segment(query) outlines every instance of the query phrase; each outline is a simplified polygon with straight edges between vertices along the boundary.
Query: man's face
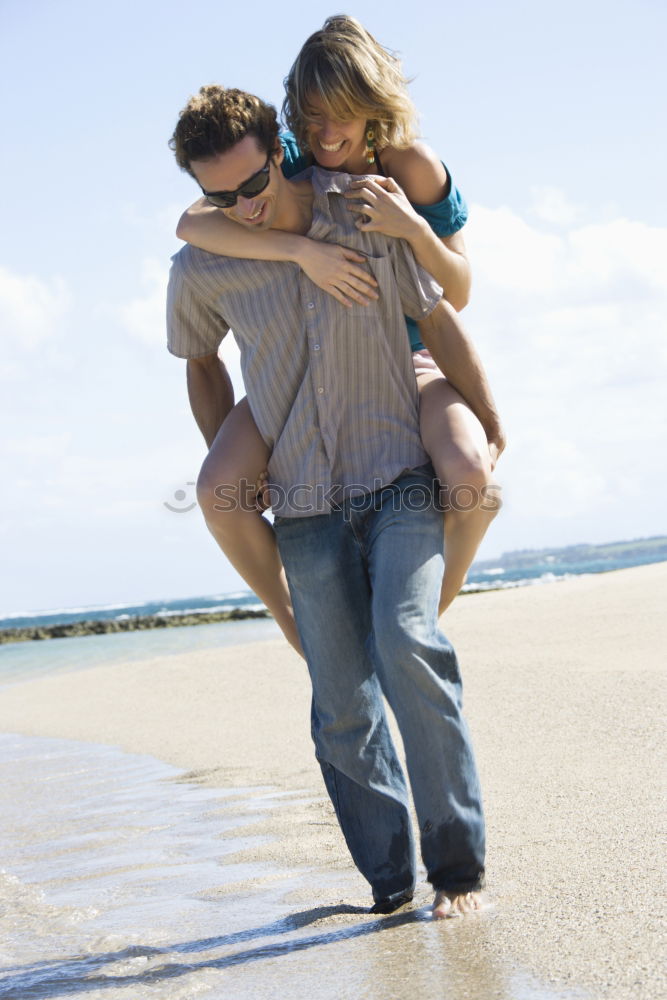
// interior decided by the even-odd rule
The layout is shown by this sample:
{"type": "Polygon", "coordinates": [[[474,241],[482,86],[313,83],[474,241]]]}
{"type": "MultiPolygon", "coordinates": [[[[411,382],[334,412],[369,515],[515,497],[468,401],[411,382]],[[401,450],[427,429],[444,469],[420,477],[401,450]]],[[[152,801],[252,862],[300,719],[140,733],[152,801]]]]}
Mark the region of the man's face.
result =
{"type": "MultiPolygon", "coordinates": [[[[230,149],[212,159],[190,162],[191,169],[204,192],[234,192],[265,166],[268,155],[263,151],[254,135],[248,135],[230,149]]],[[[249,198],[239,195],[234,206],[220,209],[227,217],[247,228],[262,230],[270,229],[276,217],[280,184],[280,169],[278,165],[283,155],[281,147],[269,160],[269,183],[259,194],[249,198]]]]}

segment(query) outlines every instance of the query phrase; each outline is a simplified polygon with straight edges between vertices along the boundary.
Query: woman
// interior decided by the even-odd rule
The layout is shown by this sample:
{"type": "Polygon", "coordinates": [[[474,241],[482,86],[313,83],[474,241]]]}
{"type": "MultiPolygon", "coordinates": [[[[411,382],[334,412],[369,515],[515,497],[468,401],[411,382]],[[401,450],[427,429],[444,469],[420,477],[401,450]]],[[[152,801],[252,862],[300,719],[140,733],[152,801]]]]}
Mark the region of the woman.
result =
{"type": "MultiPolygon", "coordinates": [[[[408,240],[418,262],[436,278],[450,304],[459,311],[468,302],[470,271],[460,230],[467,218],[465,205],[442,164],[428,147],[416,141],[416,116],[399,63],[355,19],[342,15],[333,17],[305,43],[286,80],[284,115],[293,132],[282,135],[283,171],[288,177],[314,162],[326,169],[367,176],[352,182],[346,196],[359,228],[408,240]]],[[[202,199],[185,213],[176,232],[182,239],[211,252],[243,258],[295,261],[315,283],[345,305],[364,304],[376,296],[373,280],[362,267],[363,257],[352,250],[288,233],[243,229],[202,199]]],[[[421,343],[416,324],[407,321],[419,390],[421,436],[441,482],[448,487],[450,498],[464,485],[479,499],[492,484],[491,472],[505,441],[488,441],[481,425],[454,387],[445,379],[421,343]]],[[[271,527],[258,510],[217,511],[209,491],[200,489],[199,498],[209,528],[232,564],[271,611],[293,646],[300,649],[289,597],[271,527]]],[[[454,598],[498,505],[478,502],[462,511],[454,504],[445,517],[446,566],[440,604],[441,614],[454,598]]],[[[225,484],[257,483],[269,456],[244,399],[227,417],[216,442],[216,452],[223,455],[225,484]]]]}

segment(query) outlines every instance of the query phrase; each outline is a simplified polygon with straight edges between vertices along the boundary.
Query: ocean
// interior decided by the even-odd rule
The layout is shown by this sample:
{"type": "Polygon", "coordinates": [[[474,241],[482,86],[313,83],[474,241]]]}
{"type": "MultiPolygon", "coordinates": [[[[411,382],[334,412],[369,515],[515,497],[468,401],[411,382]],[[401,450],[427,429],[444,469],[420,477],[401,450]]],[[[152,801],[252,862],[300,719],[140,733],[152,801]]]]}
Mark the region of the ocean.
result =
{"type": "MultiPolygon", "coordinates": [[[[580,575],[615,570],[667,560],[667,536],[630,542],[614,543],[602,546],[572,546],[560,549],[514,552],[501,556],[498,560],[474,563],[461,593],[472,593],[554,582],[580,575]]],[[[251,591],[239,590],[228,593],[180,598],[164,598],[131,604],[113,604],[20,611],[0,616],[0,629],[68,624],[87,620],[120,621],[139,616],[170,616],[236,610],[259,610],[265,607],[251,591]]],[[[253,641],[251,628],[235,633],[235,641],[253,641]]],[[[231,631],[238,622],[221,623],[223,628],[231,631]]],[[[58,639],[62,643],[70,640],[58,639]]]]}
{"type": "MultiPolygon", "coordinates": [[[[0,645],[0,684],[55,671],[78,669],[119,661],[136,660],[277,638],[281,633],[273,620],[260,618],[199,625],[32,641],[0,645]]],[[[563,548],[508,553],[497,560],[474,563],[462,592],[466,594],[525,586],[553,584],[571,577],[620,569],[667,560],[667,537],[661,537],[593,546],[583,545],[563,548]]],[[[0,629],[75,623],[86,620],[121,621],[137,616],[169,616],[233,610],[258,610],[264,607],[252,591],[238,590],[234,592],[174,599],[167,598],[131,604],[114,604],[22,611],[0,616],[0,629]]]]}
{"type": "MultiPolygon", "coordinates": [[[[80,669],[116,662],[182,654],[191,651],[216,648],[280,637],[281,633],[272,618],[259,618],[199,625],[32,641],[0,645],[0,685],[48,673],[80,669]]],[[[480,562],[473,565],[463,590],[465,594],[524,586],[553,584],[571,577],[620,569],[667,560],[667,538],[660,537],[600,546],[571,546],[566,548],[509,553],[494,561],[480,562]]],[[[0,617],[0,629],[74,623],[85,620],[120,621],[136,616],[169,616],[204,612],[263,609],[263,605],[252,592],[239,590],[234,592],[185,598],[152,600],[139,603],[98,605],[17,612],[0,617]]]]}
{"type": "Polygon", "coordinates": [[[252,592],[245,590],[222,594],[174,599],[161,599],[132,604],[89,605],[70,608],[58,608],[40,611],[23,611],[10,614],[0,618],[0,629],[72,623],[85,620],[122,620],[137,616],[167,616],[234,610],[232,609],[257,610],[265,607],[252,592]]]}

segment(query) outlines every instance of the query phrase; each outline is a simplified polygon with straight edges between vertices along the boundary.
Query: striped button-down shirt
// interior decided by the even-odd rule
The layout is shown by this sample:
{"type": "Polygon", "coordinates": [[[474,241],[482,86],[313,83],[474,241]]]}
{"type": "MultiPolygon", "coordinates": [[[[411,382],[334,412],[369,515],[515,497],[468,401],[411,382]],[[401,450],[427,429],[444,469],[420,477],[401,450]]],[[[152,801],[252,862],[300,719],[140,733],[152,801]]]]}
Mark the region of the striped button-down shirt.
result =
{"type": "Polygon", "coordinates": [[[215,353],[230,327],[240,348],[242,372],[250,408],[261,436],[272,451],[268,469],[275,515],[291,517],[328,513],[348,497],[374,490],[395,480],[402,472],[428,462],[419,435],[417,389],[403,314],[419,319],[428,315],[441,297],[442,289],[416,262],[407,243],[375,232],[359,232],[343,195],[351,178],[310,167],[299,179],[310,178],[314,189],[313,216],[308,236],[351,248],[365,255],[370,270],[378,282],[379,300],[365,306],[345,307],[313,283],[296,264],[221,257],[187,246],[174,256],[168,290],[168,349],[177,356],[192,359],[215,353]]]}

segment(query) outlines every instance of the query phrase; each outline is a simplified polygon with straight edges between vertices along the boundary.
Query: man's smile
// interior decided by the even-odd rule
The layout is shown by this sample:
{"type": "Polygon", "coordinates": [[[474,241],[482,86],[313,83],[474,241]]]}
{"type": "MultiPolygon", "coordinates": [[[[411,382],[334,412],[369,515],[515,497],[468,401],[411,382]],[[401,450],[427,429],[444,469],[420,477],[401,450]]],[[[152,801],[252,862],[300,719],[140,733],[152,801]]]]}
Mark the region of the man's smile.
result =
{"type": "Polygon", "coordinates": [[[234,213],[234,217],[240,222],[247,224],[256,225],[264,221],[266,214],[265,210],[268,203],[268,201],[264,199],[259,206],[247,214],[234,213]]]}

